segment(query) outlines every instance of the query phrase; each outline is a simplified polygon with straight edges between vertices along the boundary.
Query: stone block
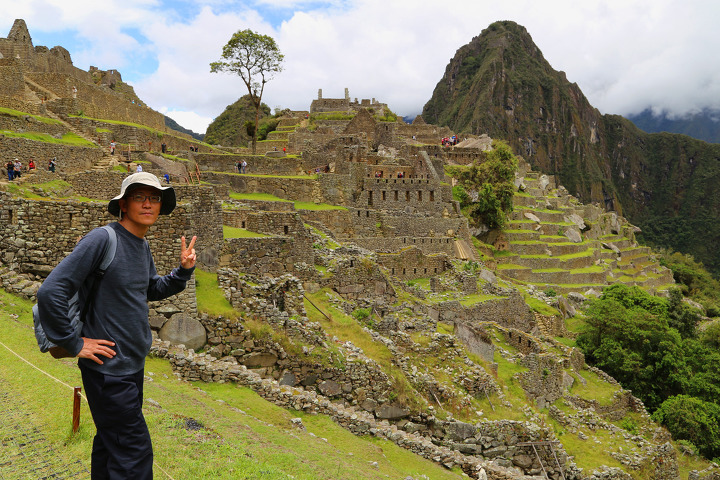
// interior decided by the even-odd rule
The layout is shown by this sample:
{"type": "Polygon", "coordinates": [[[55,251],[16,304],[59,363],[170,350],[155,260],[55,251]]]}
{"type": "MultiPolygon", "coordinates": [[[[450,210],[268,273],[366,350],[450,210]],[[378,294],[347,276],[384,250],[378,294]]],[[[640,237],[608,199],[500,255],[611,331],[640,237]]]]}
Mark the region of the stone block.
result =
{"type": "Polygon", "coordinates": [[[161,329],[166,322],[167,321],[166,317],[165,317],[161,315],[154,315],[149,318],[149,322],[152,329],[157,330],[161,329]]]}
{"type": "Polygon", "coordinates": [[[260,368],[274,366],[277,362],[278,358],[275,354],[260,352],[258,353],[253,353],[248,355],[242,359],[242,363],[249,368],[260,368]]]}
{"type": "Polygon", "coordinates": [[[279,385],[283,385],[294,386],[297,384],[297,377],[291,372],[286,372],[279,381],[279,385]]]}
{"type": "Polygon", "coordinates": [[[394,420],[403,418],[408,416],[410,412],[406,409],[398,406],[385,404],[378,407],[375,411],[376,417],[381,419],[394,420]]]}
{"type": "Polygon", "coordinates": [[[468,438],[474,437],[477,431],[476,427],[470,424],[465,423],[456,421],[457,422],[451,422],[446,425],[446,439],[453,441],[463,441],[468,438]]]}
{"type": "Polygon", "coordinates": [[[206,331],[202,324],[196,319],[184,314],[174,314],[163,326],[159,332],[159,336],[162,340],[170,342],[174,344],[183,344],[189,349],[197,349],[201,348],[206,344],[207,338],[206,331]]]}

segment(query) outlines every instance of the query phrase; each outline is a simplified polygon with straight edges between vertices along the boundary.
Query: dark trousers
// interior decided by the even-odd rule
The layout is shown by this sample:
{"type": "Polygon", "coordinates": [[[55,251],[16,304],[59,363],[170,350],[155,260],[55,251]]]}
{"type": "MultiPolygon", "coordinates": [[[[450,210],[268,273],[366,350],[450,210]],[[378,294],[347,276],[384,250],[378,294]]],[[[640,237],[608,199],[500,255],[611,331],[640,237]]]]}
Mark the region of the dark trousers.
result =
{"type": "Polygon", "coordinates": [[[82,375],[83,383],[91,412],[97,431],[93,443],[91,462],[91,480],[141,480],[152,479],[153,454],[150,436],[142,411],[144,370],[125,376],[115,376],[105,375],[80,364],[80,368],[82,375]]]}

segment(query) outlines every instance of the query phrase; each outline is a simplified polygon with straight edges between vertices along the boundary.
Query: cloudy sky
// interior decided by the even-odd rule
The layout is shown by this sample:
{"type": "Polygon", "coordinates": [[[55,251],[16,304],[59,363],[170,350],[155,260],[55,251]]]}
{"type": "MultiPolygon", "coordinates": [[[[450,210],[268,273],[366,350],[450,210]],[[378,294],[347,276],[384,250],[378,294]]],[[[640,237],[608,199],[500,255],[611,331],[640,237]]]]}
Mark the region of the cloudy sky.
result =
{"type": "Polygon", "coordinates": [[[454,53],[495,20],[513,20],[525,27],[554,69],[565,71],[570,82],[577,82],[592,104],[603,113],[624,114],[637,113],[648,107],[680,116],[707,107],[720,109],[720,2],[713,0],[465,0],[444,1],[409,0],[0,0],[0,37],[6,37],[16,17],[26,20],[34,45],[63,46],[70,51],[74,65],[86,71],[91,65],[104,69],[117,69],[147,105],[177,120],[181,125],[200,133],[225,107],[247,92],[238,76],[210,73],[209,63],[220,59],[222,48],[235,31],[248,28],[275,38],[285,58],[284,70],[266,85],[263,101],[272,108],[307,109],[322,88],[324,98],[342,98],[347,87],[352,98],[377,98],[403,117],[420,113],[454,53]]]}

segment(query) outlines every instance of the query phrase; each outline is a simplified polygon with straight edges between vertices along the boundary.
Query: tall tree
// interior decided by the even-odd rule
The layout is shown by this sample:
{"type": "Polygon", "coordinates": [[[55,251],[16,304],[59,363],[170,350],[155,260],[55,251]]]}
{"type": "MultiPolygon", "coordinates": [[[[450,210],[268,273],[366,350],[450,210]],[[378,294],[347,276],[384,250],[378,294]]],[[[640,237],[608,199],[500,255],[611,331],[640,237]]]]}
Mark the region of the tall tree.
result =
{"type": "Polygon", "coordinates": [[[254,130],[252,138],[252,150],[255,155],[261,102],[265,84],[273,78],[274,74],[281,72],[284,58],[275,41],[272,37],[254,32],[249,29],[237,31],[223,48],[222,59],[210,64],[212,73],[223,72],[233,73],[241,77],[247,88],[256,112],[254,130]]]}

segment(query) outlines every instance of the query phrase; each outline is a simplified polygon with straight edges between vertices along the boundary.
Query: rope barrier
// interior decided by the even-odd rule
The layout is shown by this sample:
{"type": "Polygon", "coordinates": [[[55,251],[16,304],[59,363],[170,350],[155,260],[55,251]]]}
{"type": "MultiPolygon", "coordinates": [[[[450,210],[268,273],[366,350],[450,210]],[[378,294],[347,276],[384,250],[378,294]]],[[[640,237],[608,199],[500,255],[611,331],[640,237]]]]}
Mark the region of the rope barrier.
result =
{"type": "MultiPolygon", "coordinates": [[[[0,345],[1,345],[18,358],[29,365],[50,378],[59,383],[71,389],[75,392],[75,387],[71,386],[68,384],[44,371],[33,364],[29,361],[24,358],[14,351],[9,347],[0,341],[0,345]]],[[[174,478],[160,466],[157,462],[153,461],[153,465],[159,469],[163,473],[171,480],[174,480],[174,478]]],[[[83,394],[78,392],[75,394],[79,394],[87,403],[87,397],[83,394]]]]}
{"type": "MultiPolygon", "coordinates": [[[[0,341],[0,344],[17,357],[21,360],[37,370],[42,373],[59,383],[69,388],[74,390],[75,387],[71,386],[64,382],[60,380],[39,368],[15,352],[6,345],[0,341]]],[[[82,398],[87,401],[86,395],[81,394],[82,398]]]]}

